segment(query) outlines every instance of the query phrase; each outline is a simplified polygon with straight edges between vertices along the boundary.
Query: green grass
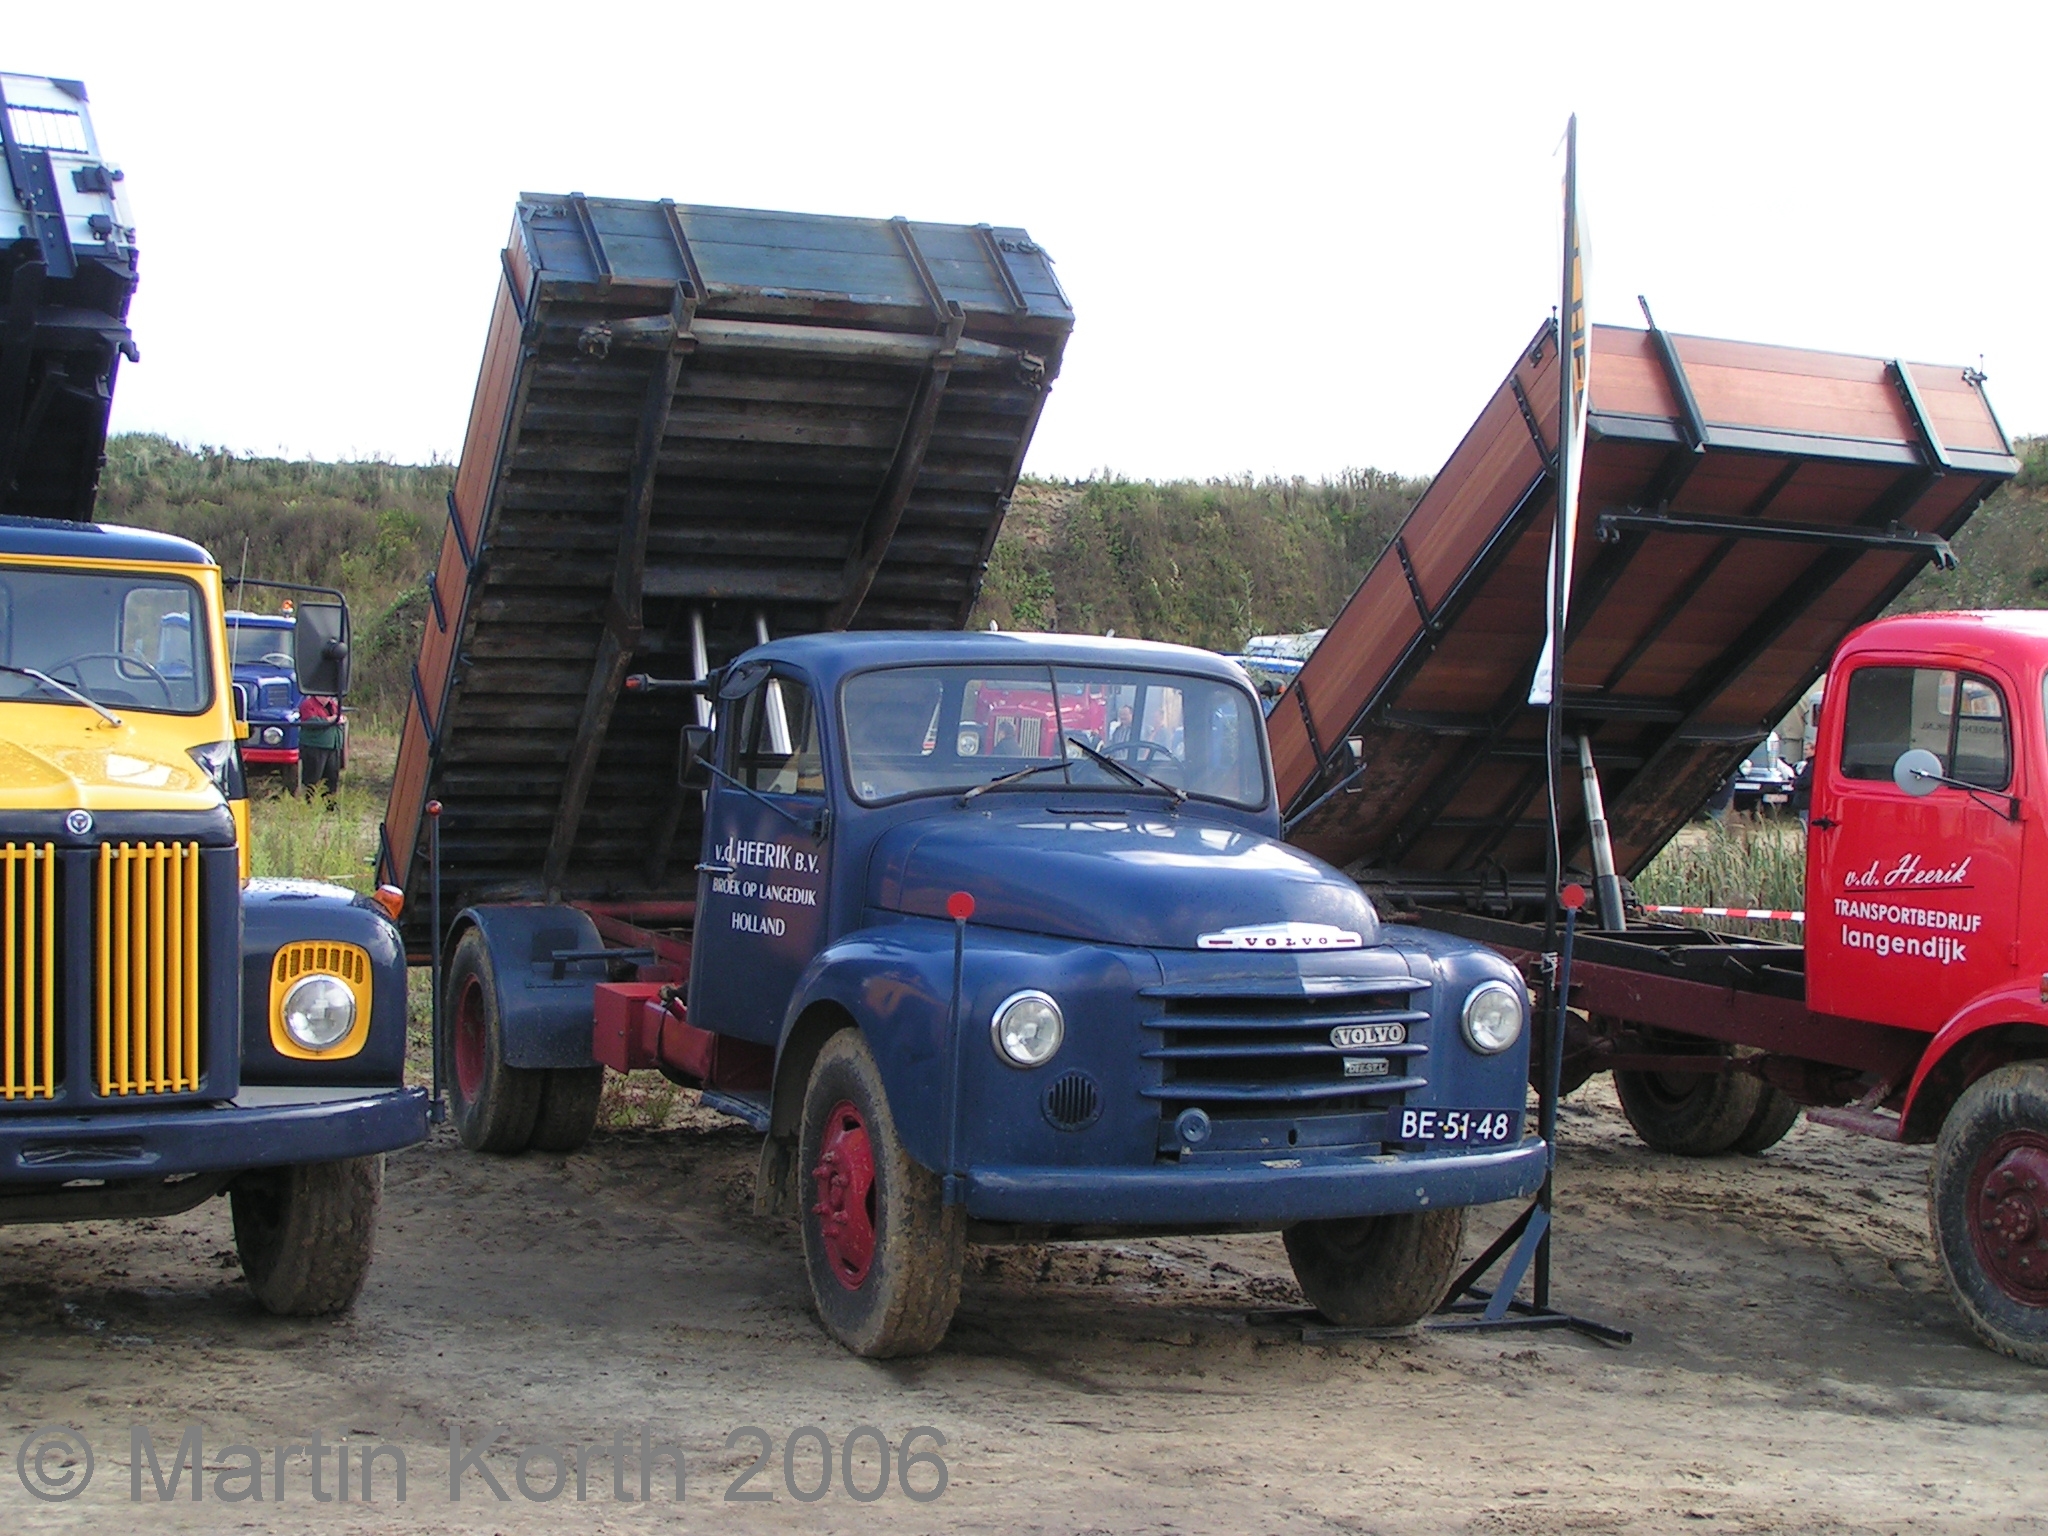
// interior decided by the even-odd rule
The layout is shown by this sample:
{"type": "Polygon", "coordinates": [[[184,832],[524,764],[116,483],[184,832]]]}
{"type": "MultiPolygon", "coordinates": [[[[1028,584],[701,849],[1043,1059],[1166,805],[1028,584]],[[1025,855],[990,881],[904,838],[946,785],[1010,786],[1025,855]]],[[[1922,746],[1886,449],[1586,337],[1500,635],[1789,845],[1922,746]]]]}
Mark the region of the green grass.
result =
{"type": "Polygon", "coordinates": [[[378,827],[385,805],[385,786],[353,784],[344,780],[338,802],[310,801],[273,791],[269,785],[252,785],[251,813],[251,874],[261,877],[288,877],[324,880],[364,893],[372,889],[378,827]]]}
{"type": "MultiPolygon", "coordinates": [[[[1702,822],[1688,828],[1661,852],[1633,882],[1638,897],[1648,904],[1705,905],[1799,910],[1805,907],[1805,853],[1803,832],[1795,818],[1755,818],[1731,812],[1722,823],[1702,822]]],[[[1673,917],[1667,920],[1746,936],[1802,942],[1804,935],[1800,924],[1673,917]]]]}

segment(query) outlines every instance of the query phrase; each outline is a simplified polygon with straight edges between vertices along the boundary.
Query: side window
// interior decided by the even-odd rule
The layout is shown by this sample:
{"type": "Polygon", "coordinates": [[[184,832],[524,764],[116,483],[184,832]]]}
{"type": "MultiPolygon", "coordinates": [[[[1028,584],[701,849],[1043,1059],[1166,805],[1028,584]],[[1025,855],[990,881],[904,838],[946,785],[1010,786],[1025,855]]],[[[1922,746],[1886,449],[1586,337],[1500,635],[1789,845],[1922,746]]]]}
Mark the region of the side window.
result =
{"type": "Polygon", "coordinates": [[[772,678],[746,696],[741,708],[734,775],[746,786],[765,793],[823,795],[824,785],[817,716],[809,689],[789,678],[772,678]]]}
{"type": "Polygon", "coordinates": [[[1930,668],[1866,667],[1851,673],[1845,712],[1841,771],[1847,779],[1890,780],[1896,758],[1911,748],[1925,748],[1941,760],[1943,774],[1985,789],[2004,789],[2009,782],[2011,758],[2008,713],[2002,694],[1989,679],[1930,668]]]}

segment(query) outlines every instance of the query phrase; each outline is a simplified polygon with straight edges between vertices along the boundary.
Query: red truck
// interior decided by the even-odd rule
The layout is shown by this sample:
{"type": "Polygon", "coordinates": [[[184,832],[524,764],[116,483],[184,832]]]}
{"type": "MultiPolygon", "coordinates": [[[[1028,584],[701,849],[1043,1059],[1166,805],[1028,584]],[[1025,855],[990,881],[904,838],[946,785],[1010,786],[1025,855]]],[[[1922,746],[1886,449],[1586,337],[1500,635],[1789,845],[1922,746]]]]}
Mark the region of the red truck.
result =
{"type": "MultiPolygon", "coordinates": [[[[1970,1327],[1993,1349],[2048,1365],[2048,928],[2028,916],[2048,909],[2048,616],[2012,612],[1878,617],[1928,562],[1952,563],[1947,540],[2018,466],[1975,371],[1601,327],[1594,332],[1591,429],[1563,669],[1559,826],[1567,875],[1596,874],[1603,841],[1623,878],[1640,872],[1770,727],[1826,672],[1806,854],[1806,944],[1769,943],[1607,913],[1575,946],[1562,1066],[1567,1088],[1608,1069],[1632,1126],[1649,1146],[1694,1157],[1767,1149],[1798,1117],[1907,1144],[1934,1142],[1929,1224],[1951,1294],[1970,1327]]],[[[1546,956],[1545,711],[1526,703],[1544,634],[1543,577],[1555,508],[1556,343],[1549,327],[1536,338],[1267,721],[1292,841],[1348,869],[1396,919],[1487,942],[1539,980],[1546,956]]]]}

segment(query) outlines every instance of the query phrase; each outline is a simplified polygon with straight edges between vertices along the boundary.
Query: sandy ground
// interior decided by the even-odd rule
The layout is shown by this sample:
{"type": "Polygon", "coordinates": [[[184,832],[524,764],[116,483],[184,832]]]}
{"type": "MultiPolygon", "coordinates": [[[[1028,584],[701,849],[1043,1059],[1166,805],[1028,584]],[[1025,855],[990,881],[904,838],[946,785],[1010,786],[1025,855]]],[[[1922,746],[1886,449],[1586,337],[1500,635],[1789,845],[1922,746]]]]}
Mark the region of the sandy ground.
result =
{"type": "MultiPolygon", "coordinates": [[[[752,1138],[697,1110],[678,1129],[607,1133],[572,1157],[475,1158],[445,1139],[390,1160],[379,1262],[356,1312],[334,1324],[293,1324],[260,1316],[238,1287],[224,1201],[169,1221],[0,1231],[0,1529],[552,1532],[670,1530],[1113,1532],[1855,1532],[2048,1530],[2048,1376],[1977,1349],[1950,1308],[1931,1260],[1922,1208],[1926,1157],[1804,1126],[1764,1158],[1690,1162],[1649,1153],[1632,1139],[1602,1079],[1566,1106],[1559,1299],[1637,1332],[1622,1350],[1553,1332],[1312,1344],[1259,1312],[1299,1304],[1278,1239],[1261,1237],[975,1251],[959,1318],[942,1350],[917,1362],[862,1363],[828,1343],[809,1316],[793,1228],[751,1216],[752,1138]],[[409,1500],[393,1503],[387,1455],[372,1504],[313,1502],[308,1457],[287,1461],[285,1503],[219,1503],[217,1470],[202,1502],[129,1502],[131,1425],[141,1423],[169,1462],[182,1425],[201,1423],[210,1468],[245,1466],[222,1449],[237,1441],[262,1449],[267,1497],[274,1450],[321,1436],[406,1449],[409,1500]],[[900,1446],[913,1426],[937,1428],[949,1482],[936,1500],[848,1497],[841,1447],[865,1423],[900,1446]],[[33,1428],[71,1424],[94,1446],[95,1477],[74,1502],[39,1503],[20,1485],[15,1454],[33,1428]],[[675,1505],[659,1462],[652,1504],[615,1499],[607,1442],[647,1428],[685,1450],[687,1499],[675,1505]],[[787,1491],[783,1447],[809,1424],[830,1437],[836,1467],[829,1492],[806,1504],[787,1491]],[[594,1443],[586,1500],[529,1501],[514,1480],[519,1449],[536,1495],[554,1480],[542,1444],[594,1443]],[[449,1502],[450,1426],[471,1446],[488,1425],[509,1429],[486,1465],[511,1497],[501,1504],[474,1470],[449,1502]],[[747,1486],[767,1503],[722,1497],[759,1448],[726,1436],[744,1424],[772,1436],[773,1459],[747,1486]]],[[[800,1437],[793,1467],[799,1489],[817,1486],[817,1441],[800,1437]]],[[[859,1440],[853,1466],[863,1493],[879,1475],[871,1439],[859,1440]]]]}

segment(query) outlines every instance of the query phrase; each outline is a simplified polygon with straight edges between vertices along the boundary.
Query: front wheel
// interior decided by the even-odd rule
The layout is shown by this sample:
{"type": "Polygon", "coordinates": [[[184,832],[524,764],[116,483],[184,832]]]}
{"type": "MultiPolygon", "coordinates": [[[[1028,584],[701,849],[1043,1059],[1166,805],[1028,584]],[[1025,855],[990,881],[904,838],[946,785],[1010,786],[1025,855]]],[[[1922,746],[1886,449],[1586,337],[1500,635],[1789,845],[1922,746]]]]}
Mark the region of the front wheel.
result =
{"type": "Polygon", "coordinates": [[[1939,1136],[1929,1178],[1929,1221],[1945,1279],[1954,1302],[1974,1332],[1993,1349],[2035,1365],[2048,1365],[2048,1063],[2022,1062],[1990,1072],[1967,1089],[1948,1114],[1939,1136]]]}
{"type": "Polygon", "coordinates": [[[802,1234],[812,1297],[826,1330],[854,1354],[876,1358],[924,1354],[942,1341],[959,1301],[965,1243],[964,1207],[944,1205],[941,1176],[910,1159],[898,1134],[879,1071],[859,1031],[848,1028],[828,1039],[812,1068],[805,1095],[799,1145],[803,1199],[802,1234]]]}
{"type": "Polygon", "coordinates": [[[237,1251],[249,1289],[268,1312],[288,1316],[320,1316],[342,1312],[356,1301],[373,1255],[375,1229],[381,1198],[383,1159],[374,1157],[260,1170],[241,1175],[230,1189],[231,1215],[237,1251]]]}
{"type": "Polygon", "coordinates": [[[1311,1304],[1337,1325],[1351,1327],[1392,1328],[1412,1326],[1437,1310],[1455,1278],[1466,1225],[1465,1209],[1453,1208],[1372,1217],[1302,1222],[1284,1230],[1283,1241],[1297,1280],[1311,1304]]]}

